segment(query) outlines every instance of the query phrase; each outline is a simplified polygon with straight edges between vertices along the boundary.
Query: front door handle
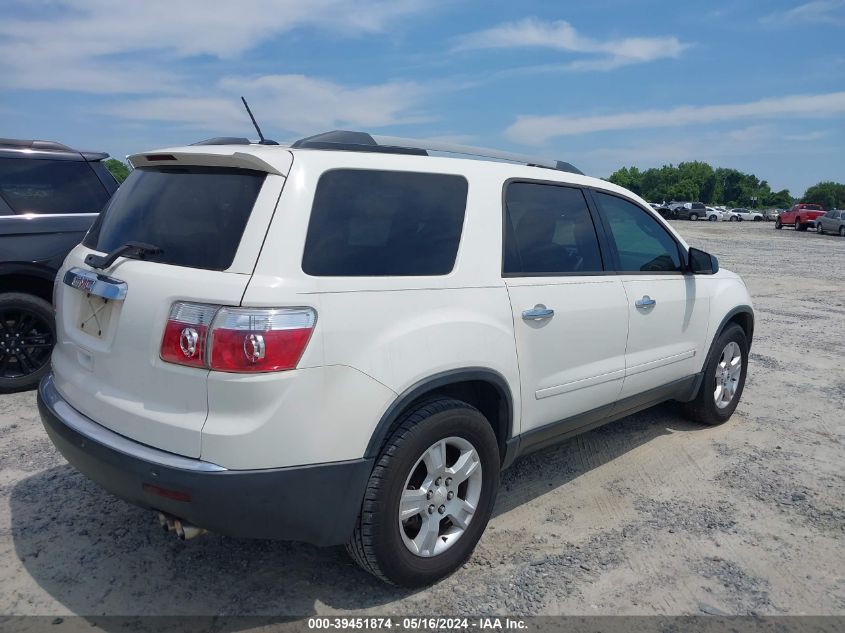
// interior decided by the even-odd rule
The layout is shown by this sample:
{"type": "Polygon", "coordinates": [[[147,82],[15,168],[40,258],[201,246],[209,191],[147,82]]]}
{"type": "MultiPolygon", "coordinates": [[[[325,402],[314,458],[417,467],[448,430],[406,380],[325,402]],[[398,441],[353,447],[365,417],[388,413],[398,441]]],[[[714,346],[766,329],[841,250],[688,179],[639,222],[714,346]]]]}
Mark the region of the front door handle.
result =
{"type": "Polygon", "coordinates": [[[642,309],[651,307],[655,305],[657,300],[650,298],[647,294],[640,299],[636,300],[635,304],[638,309],[642,309]]]}
{"type": "Polygon", "coordinates": [[[554,310],[547,307],[541,304],[537,304],[533,309],[526,310],[522,312],[522,318],[525,320],[539,321],[552,318],[554,315],[554,310]]]}

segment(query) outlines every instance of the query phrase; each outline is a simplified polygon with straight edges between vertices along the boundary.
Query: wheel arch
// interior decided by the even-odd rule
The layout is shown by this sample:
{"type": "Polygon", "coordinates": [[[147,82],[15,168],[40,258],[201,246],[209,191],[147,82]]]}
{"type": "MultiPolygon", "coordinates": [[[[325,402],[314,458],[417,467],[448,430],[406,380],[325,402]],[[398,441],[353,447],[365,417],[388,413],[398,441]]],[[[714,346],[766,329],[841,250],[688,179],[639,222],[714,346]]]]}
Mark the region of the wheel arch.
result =
{"type": "Polygon", "coordinates": [[[752,307],[748,305],[740,305],[731,309],[723,318],[715,332],[714,341],[718,338],[729,324],[734,323],[738,324],[744,331],[748,340],[749,348],[753,339],[754,327],[754,312],[752,307]]]}
{"type": "Polygon", "coordinates": [[[52,303],[52,296],[55,271],[35,264],[23,263],[6,263],[0,265],[0,293],[11,292],[19,292],[34,295],[52,303]]]}
{"type": "Polygon", "coordinates": [[[401,393],[391,404],[384,413],[373,431],[365,452],[365,457],[377,457],[404,412],[414,404],[435,396],[452,397],[463,401],[476,407],[488,420],[493,428],[499,446],[500,458],[504,463],[508,440],[513,436],[514,409],[513,398],[509,384],[502,374],[492,369],[480,367],[470,367],[450,370],[433,375],[419,381],[401,393]]]}

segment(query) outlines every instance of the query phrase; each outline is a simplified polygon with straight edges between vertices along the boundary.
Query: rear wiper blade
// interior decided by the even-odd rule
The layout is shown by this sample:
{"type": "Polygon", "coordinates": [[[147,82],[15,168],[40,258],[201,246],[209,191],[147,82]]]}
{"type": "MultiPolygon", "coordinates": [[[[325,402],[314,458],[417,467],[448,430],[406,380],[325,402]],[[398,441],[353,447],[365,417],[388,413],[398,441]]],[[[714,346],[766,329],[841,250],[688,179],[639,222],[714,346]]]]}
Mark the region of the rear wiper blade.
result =
{"type": "Polygon", "coordinates": [[[104,269],[112,265],[117,258],[122,256],[126,257],[130,257],[134,256],[143,259],[148,255],[152,255],[161,254],[164,250],[159,247],[151,244],[133,241],[131,241],[122,245],[105,255],[100,255],[90,254],[85,257],[85,263],[93,268],[104,269]]]}

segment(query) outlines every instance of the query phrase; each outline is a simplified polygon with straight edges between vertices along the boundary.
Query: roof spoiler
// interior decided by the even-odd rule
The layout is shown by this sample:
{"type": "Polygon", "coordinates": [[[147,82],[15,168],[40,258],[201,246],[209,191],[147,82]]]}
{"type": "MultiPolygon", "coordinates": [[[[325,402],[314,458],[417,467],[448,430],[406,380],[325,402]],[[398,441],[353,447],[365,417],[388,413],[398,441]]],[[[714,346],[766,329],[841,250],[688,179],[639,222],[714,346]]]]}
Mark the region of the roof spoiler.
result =
{"type": "Polygon", "coordinates": [[[227,154],[169,151],[164,151],[140,153],[128,156],[127,159],[133,168],[148,166],[205,166],[232,167],[244,169],[251,169],[277,175],[286,176],[283,172],[260,157],[249,153],[241,152],[235,152],[231,154],[227,154]]]}

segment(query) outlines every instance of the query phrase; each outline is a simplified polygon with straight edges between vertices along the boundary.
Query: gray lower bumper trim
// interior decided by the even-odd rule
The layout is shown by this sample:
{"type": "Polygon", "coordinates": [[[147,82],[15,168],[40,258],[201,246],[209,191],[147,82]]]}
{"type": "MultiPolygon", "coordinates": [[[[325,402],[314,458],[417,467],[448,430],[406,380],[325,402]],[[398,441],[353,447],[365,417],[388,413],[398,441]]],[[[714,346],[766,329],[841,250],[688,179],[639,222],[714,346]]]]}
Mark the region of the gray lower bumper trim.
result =
{"type": "Polygon", "coordinates": [[[202,472],[212,472],[227,471],[224,467],[211,463],[178,455],[142,444],[112,431],[91,420],[71,407],[56,389],[52,375],[44,379],[39,389],[44,403],[64,425],[95,442],[123,454],[157,465],[184,470],[202,472]]]}

